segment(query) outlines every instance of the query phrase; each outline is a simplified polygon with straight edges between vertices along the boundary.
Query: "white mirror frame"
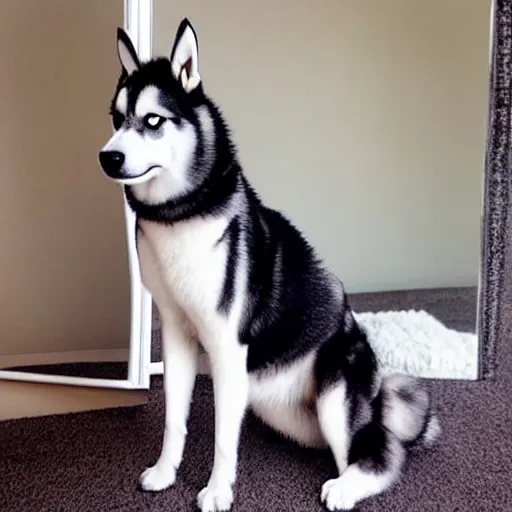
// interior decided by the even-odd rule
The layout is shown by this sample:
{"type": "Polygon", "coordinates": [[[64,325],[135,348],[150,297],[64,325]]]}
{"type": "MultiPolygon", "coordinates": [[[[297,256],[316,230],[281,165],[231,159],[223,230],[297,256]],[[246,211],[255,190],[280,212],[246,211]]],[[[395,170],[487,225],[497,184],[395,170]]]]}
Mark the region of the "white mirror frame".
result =
{"type": "MultiPolygon", "coordinates": [[[[152,298],[142,284],[139,267],[135,235],[135,216],[124,198],[124,205],[127,243],[129,263],[131,291],[130,304],[131,312],[130,343],[128,369],[128,375],[126,380],[77,377],[4,370],[0,370],[0,380],[18,381],[100,388],[135,389],[149,389],[150,384],[151,344],[152,298]]],[[[152,55],[152,0],[124,0],[124,28],[130,36],[138,53],[140,60],[145,61],[150,59],[152,55]]],[[[116,51],[113,44],[112,51],[116,51]]],[[[113,42],[116,37],[113,33],[113,42]]]]}

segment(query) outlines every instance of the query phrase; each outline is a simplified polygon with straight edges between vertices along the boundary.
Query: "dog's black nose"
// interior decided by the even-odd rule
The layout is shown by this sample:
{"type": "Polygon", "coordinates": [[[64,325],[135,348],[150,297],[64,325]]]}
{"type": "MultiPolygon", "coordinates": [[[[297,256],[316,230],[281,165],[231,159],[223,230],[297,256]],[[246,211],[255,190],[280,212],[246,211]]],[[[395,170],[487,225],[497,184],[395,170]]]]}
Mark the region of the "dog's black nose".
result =
{"type": "Polygon", "coordinates": [[[114,178],[120,177],[120,172],[125,160],[124,154],[118,151],[101,151],[99,154],[99,161],[101,166],[107,175],[114,178]]]}

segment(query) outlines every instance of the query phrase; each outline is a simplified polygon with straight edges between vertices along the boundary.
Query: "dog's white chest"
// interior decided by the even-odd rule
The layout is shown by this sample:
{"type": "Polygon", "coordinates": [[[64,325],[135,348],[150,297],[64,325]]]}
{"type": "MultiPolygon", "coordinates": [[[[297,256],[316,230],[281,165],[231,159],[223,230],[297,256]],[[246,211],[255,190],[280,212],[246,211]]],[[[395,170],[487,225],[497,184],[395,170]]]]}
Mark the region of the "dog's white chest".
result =
{"type": "Polygon", "coordinates": [[[197,219],[169,226],[139,220],[139,227],[137,239],[137,246],[143,283],[151,294],[161,309],[175,302],[185,309],[204,313],[208,310],[215,310],[224,279],[227,250],[226,244],[219,242],[227,226],[227,220],[223,218],[209,220],[197,219]]]}

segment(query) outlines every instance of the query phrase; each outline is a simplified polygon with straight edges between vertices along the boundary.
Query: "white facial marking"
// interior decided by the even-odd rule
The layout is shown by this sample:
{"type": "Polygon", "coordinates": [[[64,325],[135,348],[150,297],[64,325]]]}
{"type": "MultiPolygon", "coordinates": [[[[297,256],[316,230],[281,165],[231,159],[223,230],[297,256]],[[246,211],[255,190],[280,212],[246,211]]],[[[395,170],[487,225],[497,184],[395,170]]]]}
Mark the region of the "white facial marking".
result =
{"type": "Polygon", "coordinates": [[[160,166],[151,168],[142,175],[130,178],[122,179],[117,179],[116,181],[121,184],[125,185],[129,185],[133,186],[145,183],[153,179],[159,175],[162,170],[160,166]]]}
{"type": "Polygon", "coordinates": [[[149,114],[155,114],[164,117],[169,117],[173,114],[159,103],[159,91],[157,87],[153,86],[148,86],[142,90],[137,99],[137,102],[135,108],[135,117],[142,118],[149,114]]]}
{"type": "Polygon", "coordinates": [[[119,92],[117,96],[115,106],[118,111],[122,114],[126,116],[127,114],[127,107],[128,103],[127,92],[126,88],[122,88],[119,92]]]}
{"type": "Polygon", "coordinates": [[[102,151],[119,151],[125,155],[125,162],[123,170],[124,178],[115,180],[119,183],[127,185],[136,185],[150,181],[162,172],[163,162],[157,157],[162,155],[150,154],[147,153],[148,149],[146,146],[158,141],[149,140],[133,129],[128,129],[120,128],[104,147],[102,151]]]}

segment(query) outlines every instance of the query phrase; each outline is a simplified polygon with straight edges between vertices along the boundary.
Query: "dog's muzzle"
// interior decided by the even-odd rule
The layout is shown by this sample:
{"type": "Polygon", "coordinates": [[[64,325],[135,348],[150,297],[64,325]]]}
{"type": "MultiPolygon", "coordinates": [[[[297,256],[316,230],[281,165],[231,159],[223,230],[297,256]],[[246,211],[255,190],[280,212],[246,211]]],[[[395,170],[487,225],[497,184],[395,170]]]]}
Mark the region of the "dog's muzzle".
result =
{"type": "Polygon", "coordinates": [[[120,179],[125,178],[122,173],[123,165],[125,161],[125,155],[118,151],[101,151],[99,154],[99,162],[103,170],[110,178],[115,179],[120,179]]]}

